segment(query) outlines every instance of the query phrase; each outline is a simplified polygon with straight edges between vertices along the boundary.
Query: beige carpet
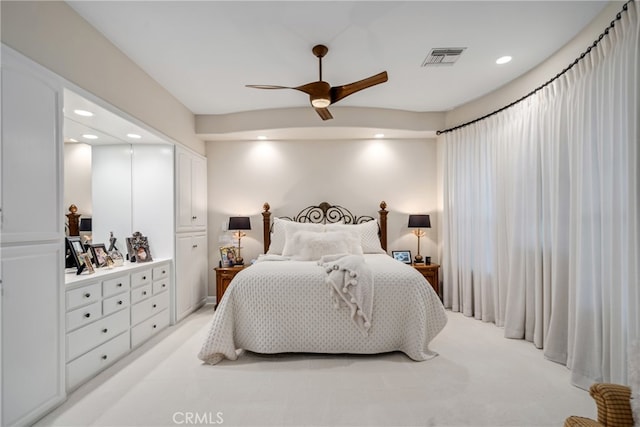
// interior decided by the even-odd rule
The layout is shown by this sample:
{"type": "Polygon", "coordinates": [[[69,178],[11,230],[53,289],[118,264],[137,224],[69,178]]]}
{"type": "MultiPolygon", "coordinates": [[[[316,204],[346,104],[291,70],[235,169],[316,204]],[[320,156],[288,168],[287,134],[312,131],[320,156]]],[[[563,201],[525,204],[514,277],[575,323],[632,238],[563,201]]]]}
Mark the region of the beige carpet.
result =
{"type": "Polygon", "coordinates": [[[527,342],[502,338],[502,329],[448,311],[449,323],[433,342],[431,348],[441,354],[437,358],[424,362],[413,362],[401,353],[370,356],[328,355],[288,355],[266,356],[244,353],[236,363],[227,361],[215,366],[204,365],[196,358],[213,309],[209,306],[163,333],[70,395],[66,403],[40,421],[38,426],[160,426],[183,425],[272,426],[560,426],[568,415],[595,416],[595,405],[586,392],[570,385],[568,372],[565,367],[544,360],[542,353],[527,342]]]}

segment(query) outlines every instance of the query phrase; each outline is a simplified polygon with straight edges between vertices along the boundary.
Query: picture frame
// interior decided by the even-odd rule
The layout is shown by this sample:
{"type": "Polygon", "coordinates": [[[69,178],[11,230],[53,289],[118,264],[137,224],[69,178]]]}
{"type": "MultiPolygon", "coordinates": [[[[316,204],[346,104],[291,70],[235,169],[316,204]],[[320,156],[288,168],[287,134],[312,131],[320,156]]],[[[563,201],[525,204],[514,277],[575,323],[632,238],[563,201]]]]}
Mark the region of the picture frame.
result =
{"type": "Polygon", "coordinates": [[[412,262],[411,252],[408,250],[400,250],[396,251],[392,251],[392,255],[394,259],[395,259],[406,264],[411,264],[412,262]]]}
{"type": "Polygon", "coordinates": [[[220,247],[221,263],[221,267],[231,267],[235,265],[236,255],[235,247],[231,246],[220,247]]]}
{"type": "Polygon", "coordinates": [[[68,265],[71,267],[76,267],[77,271],[76,275],[81,273],[85,267],[83,254],[85,253],[84,246],[82,242],[81,237],[77,236],[70,236],[65,238],[68,253],[69,261],[68,265]]]}
{"type": "Polygon", "coordinates": [[[147,237],[143,236],[140,232],[135,232],[132,237],[127,237],[126,240],[129,257],[130,262],[134,262],[139,263],[152,261],[152,257],[147,237]]]}
{"type": "Polygon", "coordinates": [[[95,266],[99,268],[107,266],[107,260],[109,256],[107,252],[106,245],[102,243],[97,244],[90,244],[90,248],[95,266]]]}

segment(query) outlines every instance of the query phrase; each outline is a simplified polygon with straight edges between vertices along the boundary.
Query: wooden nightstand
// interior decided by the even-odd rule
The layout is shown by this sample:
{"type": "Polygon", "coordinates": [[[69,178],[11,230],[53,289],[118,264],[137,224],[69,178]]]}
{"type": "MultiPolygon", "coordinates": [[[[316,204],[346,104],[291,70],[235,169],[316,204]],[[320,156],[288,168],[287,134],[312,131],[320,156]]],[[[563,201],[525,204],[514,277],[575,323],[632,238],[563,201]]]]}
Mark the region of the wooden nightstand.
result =
{"type": "Polygon", "coordinates": [[[432,263],[433,264],[412,264],[412,266],[420,272],[427,280],[431,285],[437,294],[440,295],[439,290],[439,276],[438,274],[440,265],[432,263]]]}
{"type": "Polygon", "coordinates": [[[233,267],[219,267],[215,268],[216,274],[216,306],[220,303],[224,293],[234,277],[240,271],[245,267],[243,266],[235,266],[233,267]]]}

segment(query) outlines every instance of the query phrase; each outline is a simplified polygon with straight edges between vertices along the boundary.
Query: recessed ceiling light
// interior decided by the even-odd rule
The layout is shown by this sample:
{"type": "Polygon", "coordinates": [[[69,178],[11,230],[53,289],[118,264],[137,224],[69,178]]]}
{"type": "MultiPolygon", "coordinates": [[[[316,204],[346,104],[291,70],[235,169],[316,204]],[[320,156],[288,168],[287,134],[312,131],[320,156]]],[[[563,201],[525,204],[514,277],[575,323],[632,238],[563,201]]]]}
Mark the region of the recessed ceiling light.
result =
{"type": "Polygon", "coordinates": [[[261,135],[260,135],[256,138],[259,140],[267,140],[267,136],[261,135]]]}
{"type": "Polygon", "coordinates": [[[510,56],[502,56],[496,60],[496,64],[503,65],[501,64],[505,64],[511,61],[512,59],[512,57],[510,56]]]}
{"type": "Polygon", "coordinates": [[[133,133],[129,133],[128,132],[127,137],[134,139],[141,139],[141,136],[137,134],[133,133]]]}
{"type": "Polygon", "coordinates": [[[382,133],[378,133],[373,136],[376,138],[384,138],[385,135],[382,133]]]}
{"type": "Polygon", "coordinates": [[[73,138],[69,138],[69,142],[77,143],[78,142],[77,140],[73,138]]]}
{"type": "Polygon", "coordinates": [[[98,139],[98,136],[91,134],[83,134],[82,136],[83,138],[93,140],[98,139]]]}
{"type": "Polygon", "coordinates": [[[84,110],[77,109],[73,111],[76,114],[85,117],[91,117],[95,115],[92,112],[84,110]]]}

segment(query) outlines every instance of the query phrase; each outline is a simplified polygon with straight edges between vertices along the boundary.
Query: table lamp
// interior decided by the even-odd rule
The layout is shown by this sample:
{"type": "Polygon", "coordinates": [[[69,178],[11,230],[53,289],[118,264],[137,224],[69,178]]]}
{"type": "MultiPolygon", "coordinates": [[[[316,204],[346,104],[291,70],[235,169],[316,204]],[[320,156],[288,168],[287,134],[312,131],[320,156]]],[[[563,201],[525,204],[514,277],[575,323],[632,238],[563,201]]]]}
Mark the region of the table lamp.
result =
{"type": "Polygon", "coordinates": [[[423,264],[424,262],[422,255],[420,253],[420,238],[425,236],[425,232],[420,229],[425,228],[431,228],[429,215],[409,215],[408,226],[410,228],[414,228],[416,229],[411,231],[417,236],[418,240],[418,248],[417,253],[414,260],[414,264],[423,264]]]}
{"type": "Polygon", "coordinates": [[[235,260],[236,265],[244,265],[243,259],[240,254],[241,244],[241,238],[247,235],[241,230],[251,230],[250,217],[230,217],[228,227],[229,230],[235,230],[234,237],[238,239],[238,251],[237,256],[235,260]]]}

